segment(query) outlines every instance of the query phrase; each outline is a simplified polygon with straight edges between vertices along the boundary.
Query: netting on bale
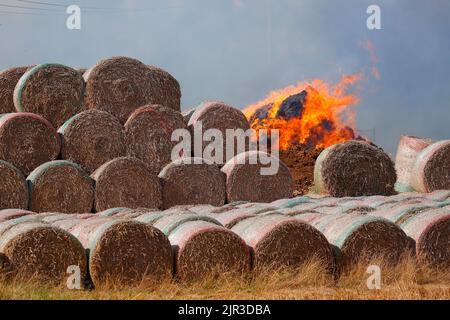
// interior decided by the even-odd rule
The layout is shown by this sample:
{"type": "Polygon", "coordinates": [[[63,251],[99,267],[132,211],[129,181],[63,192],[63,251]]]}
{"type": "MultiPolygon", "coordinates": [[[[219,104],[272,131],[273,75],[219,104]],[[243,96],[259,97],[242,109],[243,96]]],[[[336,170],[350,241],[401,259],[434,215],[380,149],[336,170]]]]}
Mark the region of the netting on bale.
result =
{"type": "Polygon", "coordinates": [[[292,197],[292,177],[288,168],[277,158],[260,151],[249,151],[238,155],[227,162],[222,169],[226,176],[226,184],[227,198],[228,202],[238,201],[265,202],[271,202],[280,199],[292,197]],[[276,168],[275,172],[265,173],[264,169],[271,170],[276,168]],[[265,164],[262,159],[268,160],[271,167],[265,164]]]}
{"type": "MultiPolygon", "coordinates": [[[[172,133],[178,129],[187,129],[187,125],[179,112],[164,106],[158,105],[148,105],[139,108],[132,113],[125,124],[125,130],[128,156],[135,157],[143,161],[152,173],[157,174],[168,164],[171,162],[172,150],[178,142],[172,140],[172,133]]],[[[185,150],[181,150],[178,157],[189,156],[185,150]]]]}
{"type": "Polygon", "coordinates": [[[153,84],[153,88],[155,91],[154,98],[155,100],[151,103],[161,104],[174,110],[180,111],[181,98],[181,91],[180,86],[177,80],[168,72],[158,67],[152,65],[148,65],[148,67],[151,71],[152,80],[153,84]]]}
{"type": "Polygon", "coordinates": [[[314,172],[314,179],[316,192],[324,194],[328,194],[335,197],[375,195],[390,195],[394,193],[394,186],[396,179],[396,174],[393,162],[388,155],[378,148],[366,142],[360,141],[348,141],[334,145],[326,149],[321,153],[316,162],[314,172]]]}
{"type": "Polygon", "coordinates": [[[79,164],[89,172],[91,173],[103,164],[115,158],[126,155],[126,141],[124,128],[117,118],[107,112],[98,110],[89,110],[80,113],[69,119],[58,130],[62,138],[61,157],[79,164]]]}
{"type": "Polygon", "coordinates": [[[104,164],[95,171],[91,176],[96,181],[95,196],[95,209],[98,212],[112,208],[124,207],[129,208],[142,208],[157,209],[161,207],[162,203],[162,198],[160,182],[157,176],[150,173],[146,165],[139,159],[128,157],[120,157],[112,160],[104,164]]]}
{"type": "Polygon", "coordinates": [[[12,113],[16,111],[13,98],[15,88],[17,83],[24,73],[33,66],[22,66],[20,67],[15,67],[4,70],[0,72],[0,114],[8,113],[12,113]]]}
{"type": "Polygon", "coordinates": [[[21,172],[11,164],[5,161],[0,160],[0,210],[3,209],[13,208],[20,209],[28,209],[28,187],[25,178],[21,172]]]}
{"type": "Polygon", "coordinates": [[[215,216],[216,220],[220,222],[221,224],[227,228],[231,229],[233,227],[238,223],[246,219],[251,218],[256,216],[256,214],[249,212],[245,210],[231,210],[233,211],[228,211],[221,213],[220,213],[215,216]]]}
{"type": "Polygon", "coordinates": [[[388,209],[379,209],[370,213],[370,215],[375,216],[381,217],[389,220],[399,225],[409,219],[422,212],[428,211],[433,209],[433,206],[418,204],[401,203],[388,209]]]}
{"type": "Polygon", "coordinates": [[[10,220],[16,219],[25,216],[29,215],[33,215],[36,213],[27,210],[19,209],[2,209],[4,210],[0,210],[0,223],[3,222],[10,220]]]}

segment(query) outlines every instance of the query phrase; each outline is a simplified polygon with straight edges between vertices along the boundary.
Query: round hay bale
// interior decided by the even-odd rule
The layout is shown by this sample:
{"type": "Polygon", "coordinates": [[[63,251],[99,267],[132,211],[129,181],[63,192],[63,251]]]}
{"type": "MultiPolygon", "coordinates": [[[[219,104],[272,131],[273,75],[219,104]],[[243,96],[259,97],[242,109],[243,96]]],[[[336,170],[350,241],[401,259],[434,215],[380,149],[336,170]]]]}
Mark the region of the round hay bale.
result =
{"type": "Polygon", "coordinates": [[[157,176],[151,174],[145,164],[141,161],[137,159],[128,157],[122,157],[111,160],[100,167],[92,174],[92,178],[96,181],[95,196],[95,209],[98,212],[112,208],[118,208],[122,207],[131,208],[142,208],[157,209],[161,207],[162,201],[161,187],[157,176]]]}
{"type": "MultiPolygon", "coordinates": [[[[241,140],[236,137],[235,136],[234,141],[227,141],[226,129],[234,129],[232,130],[240,129],[246,132],[250,127],[248,122],[242,111],[227,105],[221,102],[205,102],[198,106],[190,118],[188,125],[192,132],[195,132],[194,127],[198,126],[201,122],[203,132],[204,132],[210,129],[214,129],[218,130],[222,133],[223,141],[223,156],[220,163],[215,164],[222,165],[238,154],[237,143],[241,140]],[[226,149],[227,151],[226,145],[234,143],[234,152],[231,154],[227,154],[226,149]]],[[[201,150],[203,155],[204,150],[209,143],[202,140],[202,147],[194,145],[193,150],[201,150]]],[[[249,150],[249,139],[246,139],[245,146],[245,150],[249,150]]],[[[193,155],[202,157],[196,154],[193,155]]],[[[212,161],[214,159],[207,159],[212,161]]]]}
{"type": "Polygon", "coordinates": [[[391,158],[380,149],[362,141],[348,141],[334,145],[326,149],[321,153],[316,162],[314,172],[314,177],[316,189],[319,193],[329,194],[336,197],[374,195],[390,195],[394,193],[394,186],[396,179],[396,173],[391,158]]]}
{"type": "Polygon", "coordinates": [[[151,76],[153,83],[153,88],[155,91],[154,97],[155,101],[151,103],[161,104],[174,110],[180,111],[181,99],[181,91],[180,86],[177,80],[167,71],[155,66],[147,65],[151,72],[151,76]]]}
{"type": "Polygon", "coordinates": [[[79,266],[83,282],[87,268],[85,250],[77,239],[67,232],[61,229],[45,224],[38,222],[26,222],[13,225],[8,229],[3,231],[0,237],[0,250],[9,260],[16,276],[20,277],[20,280],[33,280],[58,283],[67,280],[67,268],[70,266],[79,266]]]}
{"type": "Polygon", "coordinates": [[[0,72],[0,114],[8,113],[12,113],[16,111],[13,98],[15,88],[17,83],[24,73],[32,67],[30,66],[23,66],[19,67],[15,67],[4,70],[0,72]]]}
{"type": "Polygon", "coordinates": [[[11,220],[25,216],[31,215],[35,215],[35,213],[27,210],[19,209],[3,209],[5,210],[0,210],[0,223],[3,222],[10,220],[11,220]]]}
{"type": "Polygon", "coordinates": [[[219,207],[207,204],[202,204],[198,205],[195,205],[188,209],[190,211],[197,214],[213,214],[213,212],[212,211],[217,209],[219,207]]]}
{"type": "Polygon", "coordinates": [[[118,208],[111,208],[97,213],[98,216],[105,217],[110,217],[115,216],[120,213],[124,211],[129,210],[129,208],[125,208],[122,207],[118,208]]]}
{"type": "Polygon", "coordinates": [[[130,115],[138,108],[147,104],[160,104],[178,111],[180,110],[180,106],[173,103],[170,99],[166,100],[171,93],[169,95],[167,85],[171,80],[162,81],[161,73],[147,66],[138,60],[126,57],[113,57],[113,58],[102,60],[86,72],[83,76],[86,82],[86,86],[85,101],[87,108],[106,111],[114,115],[124,124],[130,115]]]}
{"type": "Polygon", "coordinates": [[[245,242],[234,233],[219,225],[218,222],[210,222],[210,218],[197,216],[192,215],[188,220],[186,217],[176,216],[165,217],[157,221],[153,226],[160,227],[167,232],[170,241],[175,250],[175,270],[177,277],[183,280],[190,280],[199,279],[207,275],[228,273],[237,274],[249,271],[250,267],[250,252],[245,242]]]}
{"type": "Polygon", "coordinates": [[[191,117],[194,113],[196,110],[196,108],[192,108],[182,112],[182,115],[186,123],[189,123],[191,117]]]}
{"type": "Polygon", "coordinates": [[[295,215],[294,218],[295,218],[306,223],[311,224],[316,220],[319,219],[323,218],[325,215],[320,213],[314,212],[305,212],[295,215]]]}
{"type": "Polygon", "coordinates": [[[441,202],[450,199],[450,190],[437,190],[425,196],[426,199],[441,202]]]}
{"type": "Polygon", "coordinates": [[[165,215],[160,218],[153,223],[153,226],[157,228],[161,231],[168,236],[176,229],[181,225],[187,222],[192,221],[204,221],[218,225],[222,226],[220,222],[213,218],[209,216],[202,215],[198,215],[193,213],[176,213],[169,215],[165,215]]]}
{"type": "Polygon", "coordinates": [[[83,77],[84,73],[89,69],[85,68],[78,68],[76,69],[83,77]]]}
{"type": "Polygon", "coordinates": [[[411,184],[416,191],[426,193],[438,190],[450,190],[450,140],[444,140],[432,144],[420,152],[413,166],[411,178],[411,184]]]}
{"type": "Polygon", "coordinates": [[[119,120],[112,115],[106,112],[98,110],[89,110],[80,113],[69,119],[58,131],[61,135],[62,141],[61,155],[63,159],[70,160],[83,166],[88,172],[92,172],[103,164],[115,158],[126,155],[126,142],[124,129],[119,120]]]}
{"type": "MultiPolygon", "coordinates": [[[[140,108],[133,112],[125,124],[125,130],[128,156],[135,157],[143,161],[149,168],[152,173],[158,174],[164,166],[171,162],[172,150],[178,143],[171,140],[173,131],[177,129],[187,129],[186,123],[180,113],[170,108],[159,105],[147,105],[140,108]]],[[[185,155],[184,153],[178,156],[185,155]]]]}
{"type": "Polygon", "coordinates": [[[7,162],[0,160],[0,209],[7,209],[11,208],[24,209],[28,209],[28,187],[25,178],[21,172],[11,164],[7,162]]]}
{"type": "Polygon", "coordinates": [[[297,197],[290,199],[281,199],[274,201],[270,203],[273,207],[276,207],[280,209],[291,208],[300,204],[307,203],[311,203],[311,198],[310,198],[306,196],[299,196],[301,197],[297,197]]]}
{"type": "Polygon", "coordinates": [[[256,269],[291,267],[294,268],[299,267],[312,258],[320,258],[327,266],[331,268],[334,260],[332,251],[326,239],[319,231],[307,224],[294,219],[280,215],[268,215],[260,217],[260,216],[243,220],[235,225],[231,230],[241,237],[252,248],[253,254],[253,264],[256,269]]]}
{"type": "Polygon", "coordinates": [[[233,227],[238,223],[246,219],[251,218],[256,216],[256,214],[250,213],[244,210],[231,210],[233,211],[222,212],[224,213],[217,214],[216,219],[218,221],[224,226],[229,229],[233,227]]]}
{"type": "Polygon", "coordinates": [[[164,216],[164,214],[163,213],[159,211],[154,211],[156,212],[150,212],[143,214],[138,217],[134,218],[134,220],[147,224],[152,225],[158,220],[164,216]]]}
{"type": "Polygon", "coordinates": [[[416,246],[416,253],[420,261],[421,261],[432,267],[447,270],[450,268],[450,214],[449,210],[440,209],[436,209],[418,214],[400,225],[404,232],[410,237],[415,240],[416,246]]]}
{"type": "Polygon", "coordinates": [[[94,182],[84,170],[78,165],[70,161],[64,160],[56,160],[44,164],[35,169],[28,177],[27,180],[30,187],[30,210],[37,212],[83,213],[92,211],[94,199],[94,182]]]}
{"type": "Polygon", "coordinates": [[[147,280],[158,281],[168,277],[172,271],[172,250],[169,240],[161,231],[148,225],[134,221],[114,220],[107,218],[97,218],[84,221],[71,229],[71,233],[77,237],[85,248],[89,250],[89,270],[92,281],[95,287],[113,285],[137,285],[147,280]]]}
{"type": "Polygon", "coordinates": [[[391,221],[399,225],[418,214],[430,210],[434,208],[426,205],[416,204],[402,203],[389,209],[381,209],[371,212],[370,215],[375,216],[381,217],[391,221]]]}
{"type": "Polygon", "coordinates": [[[311,224],[324,234],[330,244],[334,246],[338,264],[338,271],[344,271],[358,263],[369,263],[372,259],[383,257],[387,263],[394,264],[398,263],[403,254],[411,248],[411,243],[405,233],[394,223],[380,217],[355,215],[326,215],[320,218],[312,219],[311,224]]]}
{"type": "Polygon", "coordinates": [[[7,114],[0,117],[0,159],[8,162],[15,166],[25,175],[27,175],[38,166],[46,162],[56,159],[60,151],[60,139],[57,133],[50,123],[39,115],[27,113],[15,113],[13,114],[7,114]]]}
{"type": "Polygon", "coordinates": [[[38,114],[42,116],[50,122],[56,129],[68,119],[77,113],[80,109],[83,100],[84,86],[84,82],[82,77],[79,72],[69,67],[58,64],[40,64],[25,72],[16,85],[14,92],[14,101],[15,107],[18,112],[28,112],[38,114]]]}
{"type": "Polygon", "coordinates": [[[165,209],[178,205],[186,205],[209,204],[215,206],[219,206],[224,205],[226,197],[225,182],[225,177],[217,165],[208,162],[202,159],[196,158],[182,158],[169,164],[160,172],[159,176],[162,185],[163,205],[165,209]]]}
{"type": "Polygon", "coordinates": [[[397,174],[397,180],[395,184],[395,190],[398,192],[409,192],[414,190],[411,185],[411,174],[414,163],[418,155],[422,150],[434,142],[430,139],[427,139],[411,136],[402,135],[398,145],[395,163],[395,167],[397,174]]]}
{"type": "Polygon", "coordinates": [[[293,192],[292,187],[292,177],[288,168],[277,158],[258,151],[249,151],[238,155],[230,160],[222,169],[226,176],[226,189],[228,202],[243,200],[254,202],[264,202],[262,203],[272,202],[278,199],[290,198],[293,192]],[[279,167],[275,174],[265,175],[263,170],[268,168],[260,162],[261,157],[270,157],[271,165],[279,167]]]}
{"type": "Polygon", "coordinates": [[[140,208],[136,208],[138,209],[128,209],[121,211],[114,215],[114,218],[133,219],[134,219],[140,216],[148,213],[159,212],[158,210],[154,209],[140,208]]]}

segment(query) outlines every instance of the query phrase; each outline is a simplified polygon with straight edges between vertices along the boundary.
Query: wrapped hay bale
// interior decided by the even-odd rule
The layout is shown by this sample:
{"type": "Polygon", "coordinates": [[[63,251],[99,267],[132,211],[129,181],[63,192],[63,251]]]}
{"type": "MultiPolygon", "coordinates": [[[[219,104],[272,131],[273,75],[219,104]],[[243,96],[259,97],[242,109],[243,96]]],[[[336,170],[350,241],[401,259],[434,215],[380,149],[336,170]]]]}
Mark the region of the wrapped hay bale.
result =
{"type": "Polygon", "coordinates": [[[169,276],[172,271],[172,251],[170,243],[165,235],[157,229],[139,222],[105,218],[93,218],[82,222],[69,229],[71,233],[77,237],[89,253],[89,269],[92,282],[97,287],[112,285],[118,286],[125,285],[137,285],[145,281],[159,281],[169,276]]]}
{"type": "Polygon", "coordinates": [[[129,208],[125,208],[119,207],[121,208],[111,208],[97,213],[98,216],[105,217],[110,217],[115,216],[120,213],[126,210],[129,210],[129,208]]]}
{"type": "Polygon", "coordinates": [[[178,205],[186,205],[209,204],[215,206],[219,206],[224,205],[226,197],[225,182],[225,177],[217,165],[211,163],[203,159],[195,158],[182,158],[169,164],[160,172],[159,177],[161,181],[163,201],[163,208],[166,209],[178,205]]]}
{"type": "Polygon", "coordinates": [[[420,152],[413,166],[411,178],[411,184],[416,191],[426,193],[438,190],[450,190],[450,140],[444,140],[432,144],[420,152]]]}
{"type": "Polygon", "coordinates": [[[152,80],[153,84],[153,88],[155,92],[154,98],[156,99],[153,103],[157,104],[161,104],[174,110],[180,111],[181,97],[181,91],[180,86],[177,80],[167,71],[155,66],[147,65],[151,72],[152,80]]]}
{"type": "Polygon", "coordinates": [[[32,67],[30,66],[24,66],[20,67],[15,67],[4,70],[0,72],[0,114],[8,113],[12,113],[16,111],[13,98],[15,88],[17,83],[24,73],[32,67]]]}
{"type": "Polygon", "coordinates": [[[87,268],[85,251],[79,241],[69,233],[61,229],[39,222],[20,222],[16,219],[1,224],[2,228],[0,234],[0,251],[7,257],[11,265],[14,275],[19,277],[20,280],[31,280],[60,283],[67,280],[67,268],[70,266],[76,266],[80,268],[81,280],[85,278],[87,268]]]}
{"type": "Polygon", "coordinates": [[[395,190],[398,192],[409,192],[414,190],[411,186],[411,175],[413,166],[418,155],[422,150],[434,142],[430,139],[427,139],[411,136],[402,135],[398,145],[395,163],[395,167],[397,175],[397,180],[395,186],[395,190]]]}
{"type": "MultiPolygon", "coordinates": [[[[206,102],[198,106],[190,118],[188,125],[192,132],[195,133],[195,128],[201,124],[203,132],[205,132],[210,129],[215,129],[221,132],[223,139],[223,155],[220,163],[215,163],[222,165],[239,153],[248,150],[249,146],[249,139],[245,139],[245,150],[239,151],[237,148],[240,138],[244,138],[239,135],[234,137],[233,141],[228,141],[226,131],[228,129],[241,129],[243,133],[249,129],[249,124],[244,114],[239,110],[220,102],[206,102]],[[230,145],[234,143],[234,150],[233,154],[227,154],[227,149],[226,145],[230,145]]],[[[202,146],[194,145],[194,151],[201,150],[202,154],[209,143],[202,141],[202,146]]],[[[196,151],[194,156],[199,156],[196,151]]],[[[209,160],[214,162],[214,159],[207,159],[209,160]]],[[[215,157],[215,154],[210,156],[215,157]]]]}
{"type": "Polygon", "coordinates": [[[189,280],[200,279],[204,276],[214,274],[220,274],[227,272],[232,274],[245,272],[250,269],[250,254],[245,242],[234,233],[221,226],[219,222],[210,217],[193,214],[173,214],[175,215],[165,216],[156,221],[153,226],[163,231],[168,237],[175,251],[175,270],[178,277],[183,280],[189,280]]]}
{"type": "Polygon", "coordinates": [[[84,83],[83,79],[79,72],[69,67],[58,64],[40,64],[25,72],[16,85],[14,93],[14,101],[15,107],[18,112],[28,112],[38,114],[47,119],[56,129],[68,119],[74,115],[79,111],[83,101],[84,83]]]}
{"type": "Polygon", "coordinates": [[[314,212],[305,212],[295,215],[294,218],[295,218],[306,223],[311,224],[316,220],[319,219],[323,218],[325,215],[320,213],[314,212]]]}
{"type": "Polygon", "coordinates": [[[415,240],[416,246],[416,253],[419,259],[419,260],[432,267],[439,268],[443,270],[448,270],[450,267],[450,210],[442,209],[436,209],[418,214],[399,225],[408,236],[415,240]]]}
{"type": "Polygon", "coordinates": [[[28,187],[25,178],[21,172],[11,164],[5,161],[0,160],[0,209],[16,208],[19,209],[28,209],[28,187]]]}
{"type": "Polygon", "coordinates": [[[230,229],[235,226],[239,222],[249,218],[256,217],[256,214],[248,212],[249,211],[243,210],[230,210],[232,211],[228,211],[221,213],[217,214],[215,217],[217,221],[218,221],[224,226],[229,229],[230,229]]]}
{"type": "Polygon", "coordinates": [[[212,211],[217,209],[218,207],[213,205],[207,204],[202,204],[198,205],[195,205],[189,208],[189,212],[190,211],[197,214],[212,214],[212,211]]]}
{"type": "Polygon", "coordinates": [[[300,204],[308,203],[312,203],[311,198],[310,198],[306,196],[299,196],[301,197],[297,197],[290,199],[280,199],[272,202],[271,205],[280,209],[282,209],[291,208],[300,204]]]}
{"type": "Polygon", "coordinates": [[[426,199],[441,202],[450,199],[450,190],[436,190],[431,193],[425,196],[426,199]]]}
{"type": "Polygon", "coordinates": [[[147,224],[152,225],[157,221],[165,215],[163,213],[159,211],[154,211],[156,212],[150,212],[143,214],[138,217],[134,218],[134,220],[147,224]]]}
{"type": "Polygon", "coordinates": [[[44,164],[35,169],[28,177],[27,181],[30,187],[30,210],[37,212],[83,213],[92,211],[94,199],[94,182],[84,170],[78,165],[70,161],[64,160],[55,160],[44,164]]]}
{"type": "MultiPolygon", "coordinates": [[[[159,105],[148,105],[139,108],[132,113],[125,124],[125,130],[128,156],[135,157],[143,161],[149,168],[152,173],[158,174],[164,166],[171,162],[172,150],[178,142],[171,141],[173,131],[177,129],[187,129],[186,123],[180,113],[170,108],[159,105]]],[[[185,153],[178,155],[181,157],[185,153]]]]}
{"type": "Polygon", "coordinates": [[[36,213],[27,210],[19,209],[2,209],[4,210],[0,210],[0,223],[3,222],[10,220],[16,219],[25,216],[29,215],[33,215],[36,213]]]}
{"type": "Polygon", "coordinates": [[[144,163],[138,159],[127,157],[122,157],[111,160],[100,167],[92,174],[92,178],[96,181],[95,196],[95,208],[97,212],[113,208],[125,207],[130,208],[142,208],[157,209],[161,207],[162,201],[161,187],[157,176],[150,173],[144,163]]]}
{"type": "Polygon", "coordinates": [[[370,215],[375,216],[381,217],[391,221],[399,225],[416,215],[422,212],[434,209],[432,206],[417,204],[401,203],[388,209],[381,209],[371,212],[370,215]]]}
{"type": "Polygon", "coordinates": [[[323,235],[314,228],[307,224],[294,219],[280,215],[267,215],[260,217],[260,216],[243,220],[235,225],[231,230],[241,237],[252,248],[253,254],[253,266],[258,270],[268,268],[299,267],[312,258],[320,258],[326,265],[331,268],[334,260],[331,248],[323,235]]]}
{"type": "Polygon", "coordinates": [[[175,104],[170,98],[167,100],[169,93],[167,92],[174,88],[167,88],[167,84],[171,81],[161,81],[161,73],[147,66],[138,60],[126,57],[113,57],[113,58],[102,60],[86,72],[83,76],[86,82],[85,104],[88,109],[97,109],[109,112],[114,115],[124,124],[130,115],[138,108],[147,104],[161,104],[179,111],[181,106],[175,104]]]}
{"type": "Polygon", "coordinates": [[[226,176],[226,189],[228,202],[238,201],[242,200],[254,202],[272,202],[279,199],[288,198],[292,197],[292,177],[288,168],[277,158],[260,151],[249,151],[238,155],[228,161],[222,169],[226,176]],[[270,174],[264,174],[264,169],[267,169],[267,165],[262,164],[261,158],[270,159],[271,166],[275,166],[279,169],[275,172],[270,174]]]}
{"type": "Polygon", "coordinates": [[[190,119],[196,110],[196,108],[192,108],[187,110],[183,112],[182,111],[182,115],[186,123],[189,123],[190,119]]]}
{"type": "Polygon", "coordinates": [[[342,143],[334,145],[326,149],[321,153],[316,162],[314,172],[314,178],[316,191],[336,197],[374,195],[390,195],[394,193],[394,186],[396,179],[396,175],[393,163],[389,156],[380,149],[362,141],[347,141],[342,143]]]}
{"type": "Polygon", "coordinates": [[[65,122],[65,123],[58,131],[62,138],[61,157],[79,164],[91,173],[103,164],[115,158],[126,155],[126,141],[124,128],[117,118],[107,112],[98,110],[90,110],[79,113],[65,122]]]}
{"type": "Polygon", "coordinates": [[[57,133],[50,123],[39,115],[27,113],[15,113],[13,114],[7,114],[0,117],[0,159],[8,162],[15,166],[25,175],[27,175],[38,166],[46,162],[56,159],[60,151],[60,140],[57,133]]]}

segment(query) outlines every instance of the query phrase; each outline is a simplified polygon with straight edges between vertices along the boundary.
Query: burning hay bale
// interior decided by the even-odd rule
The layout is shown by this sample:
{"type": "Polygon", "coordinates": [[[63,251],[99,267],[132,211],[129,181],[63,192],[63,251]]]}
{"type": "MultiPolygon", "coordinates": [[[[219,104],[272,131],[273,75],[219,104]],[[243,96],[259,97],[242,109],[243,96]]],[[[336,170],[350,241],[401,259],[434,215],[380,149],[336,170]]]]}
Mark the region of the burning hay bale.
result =
{"type": "Polygon", "coordinates": [[[425,193],[443,189],[446,190],[450,189],[450,140],[444,140],[432,144],[423,150],[418,156],[414,164],[411,175],[412,179],[411,183],[416,191],[425,193]]]}
{"type": "MultiPolygon", "coordinates": [[[[194,128],[201,124],[204,132],[210,129],[214,129],[218,130],[222,133],[223,141],[223,150],[227,150],[226,146],[231,144],[232,141],[228,141],[226,131],[228,129],[239,129],[243,130],[242,134],[249,129],[249,124],[244,114],[239,110],[220,102],[205,102],[196,108],[195,112],[192,115],[188,123],[190,129],[195,132],[194,128]]],[[[246,150],[238,151],[236,146],[238,145],[240,138],[245,139],[238,134],[234,139],[234,145],[235,147],[233,155],[226,155],[227,152],[223,152],[223,155],[221,163],[225,163],[235,154],[248,150],[248,143],[245,141],[246,150]]],[[[202,149],[202,154],[207,145],[206,143],[203,143],[202,149]]]]}
{"type": "Polygon", "coordinates": [[[157,174],[171,161],[172,148],[178,143],[171,140],[172,132],[177,129],[187,129],[186,123],[180,113],[172,109],[159,105],[147,105],[136,110],[131,115],[125,124],[125,128],[128,156],[135,157],[143,161],[149,168],[152,173],[157,174]]]}
{"type": "Polygon", "coordinates": [[[450,268],[450,211],[443,209],[438,209],[430,211],[424,212],[412,217],[400,225],[404,232],[410,237],[415,240],[416,246],[416,253],[420,261],[434,268],[438,267],[447,270],[450,268]]]}
{"type": "Polygon", "coordinates": [[[146,165],[142,161],[135,158],[127,157],[122,157],[111,160],[100,167],[92,174],[92,178],[96,181],[95,196],[95,208],[97,212],[112,208],[124,207],[131,208],[142,208],[157,209],[161,207],[162,203],[162,198],[160,182],[158,177],[150,173],[146,165]]]}
{"type": "Polygon", "coordinates": [[[91,173],[103,164],[115,158],[126,155],[126,142],[124,128],[117,118],[107,112],[98,110],[89,110],[80,113],[68,120],[58,131],[61,135],[62,139],[62,146],[61,155],[63,159],[70,160],[83,166],[87,171],[91,173]]]}
{"type": "Polygon", "coordinates": [[[148,67],[151,71],[153,85],[153,89],[156,91],[154,96],[156,100],[151,103],[157,104],[161,104],[174,110],[180,111],[181,97],[181,91],[180,86],[177,80],[168,72],[162,69],[152,65],[148,65],[148,67]]]}
{"type": "Polygon", "coordinates": [[[238,155],[228,161],[222,169],[226,176],[226,189],[228,202],[238,201],[265,202],[271,202],[280,199],[292,197],[292,178],[289,169],[278,159],[263,152],[253,151],[249,151],[238,155]],[[270,159],[271,166],[277,166],[279,169],[266,175],[263,171],[269,167],[263,163],[263,159],[270,159]]]}
{"type": "Polygon", "coordinates": [[[326,266],[332,267],[334,259],[332,251],[326,239],[319,231],[307,224],[299,221],[295,219],[276,214],[246,219],[236,224],[231,230],[243,238],[252,249],[253,253],[253,266],[257,269],[290,267],[295,268],[300,266],[312,258],[320,258],[326,266]]]}
{"type": "Polygon", "coordinates": [[[56,129],[68,119],[77,113],[80,109],[83,100],[84,88],[84,82],[82,77],[79,72],[69,67],[57,64],[42,64],[34,67],[26,72],[18,82],[14,92],[14,104],[18,112],[27,112],[39,114],[49,121],[56,129]]]}
{"type": "Polygon", "coordinates": [[[27,113],[15,113],[13,114],[7,114],[0,117],[0,159],[7,161],[19,169],[25,175],[27,175],[38,166],[46,162],[56,159],[60,151],[60,140],[57,133],[50,123],[39,115],[27,113]]]}
{"type": "Polygon", "coordinates": [[[30,66],[25,66],[21,67],[15,67],[4,70],[0,72],[0,114],[8,113],[12,113],[16,111],[13,98],[15,88],[17,83],[24,73],[32,67],[30,66]]]}
{"type": "Polygon", "coordinates": [[[0,209],[16,208],[19,209],[28,209],[28,187],[24,176],[19,170],[9,163],[4,161],[0,160],[0,209]]]}
{"type": "Polygon", "coordinates": [[[406,136],[402,135],[400,139],[396,155],[395,166],[397,174],[397,181],[395,185],[396,191],[401,192],[409,192],[414,190],[411,186],[411,177],[412,169],[418,155],[423,149],[432,144],[432,140],[420,138],[412,136],[406,136]]]}
{"type": "Polygon", "coordinates": [[[150,68],[138,60],[126,57],[113,57],[113,58],[102,60],[89,70],[83,75],[86,82],[86,90],[85,99],[86,107],[90,109],[97,109],[109,112],[114,115],[124,124],[130,115],[138,108],[147,104],[161,104],[179,111],[181,107],[172,101],[173,97],[166,92],[170,91],[177,92],[178,87],[172,87],[170,79],[159,71],[150,68]]]}
{"type": "Polygon", "coordinates": [[[35,169],[27,178],[30,188],[30,210],[38,212],[84,213],[92,211],[94,199],[94,182],[84,170],[78,165],[70,161],[62,160],[56,160],[44,164],[35,169]]]}
{"type": "Polygon", "coordinates": [[[159,177],[161,179],[163,199],[163,208],[166,209],[178,205],[185,205],[208,204],[215,206],[219,206],[224,205],[226,197],[225,182],[225,177],[217,165],[208,162],[200,158],[182,158],[169,164],[160,172],[159,177]]]}
{"type": "Polygon", "coordinates": [[[61,229],[39,222],[20,222],[20,219],[15,219],[0,224],[0,250],[8,259],[14,274],[21,280],[29,280],[60,283],[67,279],[67,268],[70,266],[78,266],[81,272],[82,282],[86,272],[86,257],[85,252],[79,241],[69,233],[61,229]]]}
{"type": "Polygon", "coordinates": [[[25,216],[29,215],[33,215],[36,213],[27,210],[19,209],[2,209],[4,210],[0,210],[0,223],[10,220],[16,219],[25,216]]]}
{"type": "Polygon", "coordinates": [[[71,233],[77,237],[89,253],[89,270],[91,279],[95,287],[113,285],[136,285],[146,281],[159,281],[171,275],[172,269],[172,249],[166,236],[156,228],[134,221],[127,221],[119,219],[112,220],[108,218],[96,218],[83,221],[70,229],[71,233]]]}
{"type": "Polygon", "coordinates": [[[317,160],[314,173],[315,187],[317,192],[330,195],[336,197],[374,195],[390,195],[394,193],[394,186],[396,179],[396,173],[392,162],[388,155],[378,148],[373,146],[366,142],[352,140],[331,146],[323,151],[317,160]]]}

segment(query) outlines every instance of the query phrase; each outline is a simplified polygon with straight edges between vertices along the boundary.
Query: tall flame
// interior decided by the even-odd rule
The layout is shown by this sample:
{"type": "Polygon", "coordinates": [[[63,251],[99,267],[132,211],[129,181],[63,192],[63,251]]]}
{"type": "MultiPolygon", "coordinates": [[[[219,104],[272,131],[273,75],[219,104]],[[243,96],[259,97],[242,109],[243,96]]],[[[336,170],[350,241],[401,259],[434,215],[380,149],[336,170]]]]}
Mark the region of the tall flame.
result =
{"type": "Polygon", "coordinates": [[[316,147],[325,147],[354,138],[356,129],[355,120],[355,113],[352,107],[359,103],[358,96],[348,93],[348,89],[362,79],[362,73],[357,73],[351,75],[343,76],[337,84],[331,85],[319,79],[303,82],[289,86],[283,89],[270,92],[266,98],[245,108],[244,113],[251,122],[251,127],[257,131],[261,129],[280,129],[280,149],[285,150],[294,144],[304,144],[316,147]],[[287,118],[277,116],[280,107],[286,99],[303,91],[307,91],[301,114],[295,117],[287,118]],[[270,107],[263,119],[252,116],[263,107],[270,107]]]}

